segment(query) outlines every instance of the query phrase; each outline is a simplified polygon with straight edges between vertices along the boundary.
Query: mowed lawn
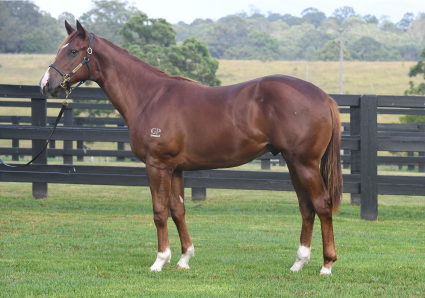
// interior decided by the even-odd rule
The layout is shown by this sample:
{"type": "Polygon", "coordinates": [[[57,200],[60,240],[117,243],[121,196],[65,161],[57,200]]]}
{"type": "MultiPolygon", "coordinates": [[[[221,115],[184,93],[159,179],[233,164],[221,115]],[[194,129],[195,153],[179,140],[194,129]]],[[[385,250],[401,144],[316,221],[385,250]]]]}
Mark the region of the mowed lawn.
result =
{"type": "Polygon", "coordinates": [[[180,255],[180,245],[175,226],[170,218],[169,225],[172,260],[161,272],[148,272],[156,257],[156,231],[153,220],[149,189],[145,187],[91,186],[49,184],[49,198],[37,201],[31,197],[31,183],[0,183],[0,297],[264,297],[284,297],[288,296],[323,297],[424,297],[425,293],[425,220],[425,207],[422,197],[379,196],[379,220],[372,222],[359,219],[359,207],[349,205],[349,196],[345,197],[339,212],[333,219],[338,260],[332,270],[333,276],[319,276],[322,263],[322,251],[320,223],[317,217],[313,238],[311,262],[300,273],[293,273],[289,270],[295,260],[302,225],[295,194],[291,192],[223,190],[208,190],[208,201],[193,203],[190,197],[190,189],[186,189],[187,222],[196,252],[190,263],[191,270],[174,270],[180,255]]]}

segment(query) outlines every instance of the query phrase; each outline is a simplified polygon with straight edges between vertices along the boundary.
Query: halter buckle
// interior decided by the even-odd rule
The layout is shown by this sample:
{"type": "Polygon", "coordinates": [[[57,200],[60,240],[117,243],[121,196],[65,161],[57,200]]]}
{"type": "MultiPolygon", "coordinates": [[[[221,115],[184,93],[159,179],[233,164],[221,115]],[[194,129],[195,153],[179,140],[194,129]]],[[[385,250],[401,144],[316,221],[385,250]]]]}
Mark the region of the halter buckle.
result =
{"type": "Polygon", "coordinates": [[[87,50],[87,52],[90,56],[92,53],[92,49],[90,46],[87,50]]]}

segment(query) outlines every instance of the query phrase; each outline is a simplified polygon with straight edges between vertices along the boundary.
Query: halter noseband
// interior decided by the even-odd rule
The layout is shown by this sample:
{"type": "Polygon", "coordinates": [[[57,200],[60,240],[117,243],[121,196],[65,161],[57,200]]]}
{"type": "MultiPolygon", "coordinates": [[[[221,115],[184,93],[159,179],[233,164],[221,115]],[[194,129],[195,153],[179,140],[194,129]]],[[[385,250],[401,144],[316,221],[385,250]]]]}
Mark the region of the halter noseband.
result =
{"type": "Polygon", "coordinates": [[[90,64],[89,60],[91,53],[92,55],[92,50],[93,34],[90,34],[90,41],[86,56],[80,64],[73,70],[70,73],[66,74],[56,66],[53,63],[48,66],[51,67],[58,71],[62,76],[63,80],[60,84],[61,88],[65,89],[66,94],[66,98],[65,102],[67,102],[68,97],[71,92],[78,87],[84,83],[85,81],[90,79],[90,64]],[[74,75],[83,65],[87,65],[88,69],[88,77],[84,81],[80,81],[78,85],[75,87],[71,87],[70,79],[72,75],[74,75]]]}

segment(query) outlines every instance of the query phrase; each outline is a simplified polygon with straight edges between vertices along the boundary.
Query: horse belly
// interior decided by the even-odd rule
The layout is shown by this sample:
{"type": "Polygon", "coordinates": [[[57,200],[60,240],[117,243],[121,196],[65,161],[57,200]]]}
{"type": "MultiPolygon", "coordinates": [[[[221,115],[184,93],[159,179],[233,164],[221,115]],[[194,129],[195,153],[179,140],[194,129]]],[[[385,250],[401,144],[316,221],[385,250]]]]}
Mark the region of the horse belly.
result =
{"type": "Polygon", "coordinates": [[[232,125],[224,126],[219,124],[209,129],[201,131],[193,131],[185,136],[185,143],[183,156],[185,160],[185,170],[198,169],[225,168],[238,166],[248,162],[269,151],[267,148],[267,142],[261,134],[257,136],[242,131],[238,128],[232,125]]]}

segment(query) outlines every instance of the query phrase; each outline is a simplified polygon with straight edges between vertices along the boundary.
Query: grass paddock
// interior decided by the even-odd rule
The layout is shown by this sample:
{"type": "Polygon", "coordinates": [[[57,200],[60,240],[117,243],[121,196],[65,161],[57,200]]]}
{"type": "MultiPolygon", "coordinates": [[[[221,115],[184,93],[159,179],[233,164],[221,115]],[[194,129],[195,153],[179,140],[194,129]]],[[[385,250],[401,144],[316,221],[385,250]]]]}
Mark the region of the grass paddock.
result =
{"type": "Polygon", "coordinates": [[[49,198],[37,201],[31,197],[31,183],[2,183],[0,197],[0,297],[148,297],[267,297],[300,296],[331,297],[330,295],[368,297],[372,296],[421,297],[425,294],[425,264],[423,256],[425,252],[425,204],[408,205],[409,196],[379,196],[379,222],[359,220],[359,207],[349,205],[349,197],[345,196],[340,210],[334,217],[334,229],[338,259],[333,268],[333,276],[318,276],[323,262],[320,223],[317,217],[313,237],[311,262],[300,273],[291,273],[289,269],[295,260],[302,222],[294,192],[224,190],[208,190],[208,198],[199,209],[190,197],[190,189],[186,189],[186,215],[188,226],[195,248],[195,255],[190,262],[191,270],[174,270],[181,253],[177,231],[170,218],[169,230],[172,259],[159,273],[148,271],[156,257],[157,242],[149,189],[145,187],[94,186],[49,184],[49,198]]]}
{"type": "MultiPolygon", "coordinates": [[[[332,276],[318,276],[323,262],[320,223],[317,218],[313,237],[311,262],[300,273],[291,273],[289,269],[295,260],[301,228],[301,219],[295,194],[291,192],[224,190],[208,190],[208,198],[198,209],[190,199],[190,190],[186,189],[186,218],[195,249],[195,255],[190,262],[191,270],[173,270],[180,256],[180,245],[175,225],[169,219],[169,230],[172,260],[160,273],[148,272],[156,257],[157,242],[149,189],[145,187],[93,186],[49,184],[49,198],[37,201],[31,197],[31,183],[0,183],[0,297],[272,297],[298,296],[319,297],[341,296],[352,297],[424,297],[425,293],[425,220],[424,198],[403,196],[379,196],[379,221],[372,222],[360,220],[360,208],[349,204],[349,195],[345,197],[340,209],[333,219],[338,260],[334,266],[332,276]]],[[[344,62],[344,93],[359,94],[383,94],[402,95],[410,80],[419,83],[422,78],[408,78],[408,69],[417,62],[352,62],[344,62]]],[[[275,61],[271,62],[222,60],[217,73],[225,86],[258,77],[278,73],[306,79],[306,62],[275,61]]],[[[32,55],[0,54],[0,84],[37,84],[55,55],[32,55]]],[[[309,80],[329,93],[338,93],[339,62],[315,62],[309,64],[309,80]]],[[[2,107],[2,115],[30,115],[30,109],[2,107]]],[[[398,122],[398,115],[379,115],[379,123],[398,122]]],[[[91,149],[116,149],[116,144],[100,145],[90,144],[91,149]]],[[[0,140],[0,146],[11,146],[11,140],[0,140]]],[[[48,109],[49,116],[57,116],[57,109],[48,109]]],[[[21,141],[21,147],[30,147],[30,141],[21,141]]],[[[343,121],[348,121],[348,116],[343,114],[343,121]]],[[[393,174],[386,167],[386,174],[393,174]]]]}

